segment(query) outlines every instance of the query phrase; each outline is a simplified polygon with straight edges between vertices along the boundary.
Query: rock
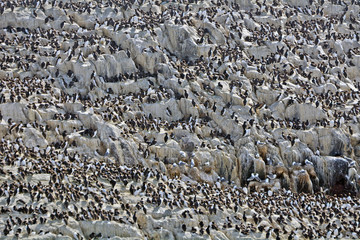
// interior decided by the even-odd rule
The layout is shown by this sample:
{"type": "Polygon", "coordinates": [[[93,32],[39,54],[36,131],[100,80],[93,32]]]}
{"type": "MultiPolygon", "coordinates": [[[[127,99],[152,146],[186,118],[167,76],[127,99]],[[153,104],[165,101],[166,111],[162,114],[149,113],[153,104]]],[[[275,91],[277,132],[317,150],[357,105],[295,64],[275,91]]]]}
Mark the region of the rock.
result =
{"type": "Polygon", "coordinates": [[[255,7],[253,3],[251,2],[253,1],[247,0],[235,0],[236,3],[239,4],[240,8],[245,10],[249,10],[254,8],[255,7]]]}
{"type": "Polygon", "coordinates": [[[301,170],[299,171],[295,171],[291,174],[291,178],[292,188],[294,192],[301,193],[307,193],[311,194],[314,192],[313,189],[313,185],[309,175],[307,171],[301,170]]]}
{"type": "Polygon", "coordinates": [[[44,183],[46,182],[47,184],[50,179],[50,174],[36,174],[32,175],[31,177],[29,177],[28,181],[31,182],[36,183],[40,182],[44,183]]]}
{"type": "Polygon", "coordinates": [[[210,1],[133,1],[125,3],[92,1],[1,1],[0,6],[0,127],[0,201],[1,205],[0,238],[79,239],[157,239],[328,238],[360,238],[351,225],[335,214],[332,220],[343,224],[343,228],[327,231],[313,219],[322,219],[324,209],[338,207],[343,219],[356,212],[355,195],[360,195],[359,167],[360,155],[359,99],[360,79],[359,6],[353,2],[275,0],[271,2],[250,0],[210,1]],[[319,191],[326,201],[316,213],[302,204],[288,212],[289,203],[314,201],[310,195],[319,191]],[[284,228],[279,224],[290,215],[292,220],[284,228]],[[313,229],[313,234],[298,230],[303,226],[313,229]],[[255,173],[260,179],[246,180],[255,173]],[[258,205],[266,210],[259,212],[258,205]]]}
{"type": "Polygon", "coordinates": [[[224,35],[220,30],[220,29],[215,26],[215,24],[210,24],[212,23],[208,22],[204,24],[204,30],[208,32],[210,36],[213,41],[211,42],[215,42],[218,46],[219,45],[225,44],[226,40],[225,36],[224,35]]]}
{"type": "Polygon", "coordinates": [[[163,25],[160,26],[161,30],[158,31],[160,44],[169,51],[174,54],[181,59],[190,59],[197,58],[198,48],[197,44],[195,43],[194,38],[196,35],[196,30],[189,26],[181,26],[172,24],[169,22],[167,22],[163,25]]]}
{"type": "Polygon", "coordinates": [[[326,115],[325,114],[322,110],[315,107],[310,104],[300,104],[294,103],[286,108],[285,113],[285,117],[289,119],[298,119],[303,122],[308,121],[313,124],[314,123],[318,120],[326,119],[326,115]]]}
{"type": "Polygon", "coordinates": [[[265,162],[261,159],[254,159],[253,162],[254,167],[253,165],[254,172],[253,170],[254,173],[258,174],[260,179],[264,180],[266,176],[266,171],[265,162]]]}
{"type": "Polygon", "coordinates": [[[244,153],[240,155],[240,157],[242,168],[242,174],[241,172],[242,179],[242,183],[247,183],[247,179],[251,176],[251,173],[253,173],[254,165],[253,163],[254,161],[253,157],[247,153],[244,153]]]}
{"type": "Polygon", "coordinates": [[[27,115],[28,117],[28,109],[25,104],[17,103],[2,103],[4,104],[0,104],[0,108],[1,116],[2,114],[4,120],[7,121],[10,119],[12,119],[10,120],[17,123],[21,122],[26,124],[28,120],[27,115]]]}
{"type": "Polygon", "coordinates": [[[280,93],[276,91],[270,91],[270,89],[266,86],[261,86],[263,87],[259,87],[256,92],[256,95],[259,101],[264,103],[268,106],[270,106],[273,104],[278,103],[278,104],[280,103],[276,101],[277,98],[280,93]]]}
{"type": "Polygon", "coordinates": [[[305,7],[305,6],[309,5],[309,1],[307,0],[296,1],[292,0],[285,0],[285,2],[291,6],[301,7],[305,7]]]}
{"type": "Polygon", "coordinates": [[[233,170],[231,175],[231,179],[230,180],[235,182],[235,184],[241,186],[242,182],[242,166],[241,161],[240,159],[236,159],[235,164],[235,166],[233,170]]]}
{"type": "Polygon", "coordinates": [[[158,240],[165,239],[173,240],[175,239],[173,234],[172,232],[165,229],[160,229],[160,231],[155,231],[153,232],[155,233],[151,234],[151,236],[154,240],[158,240]]]}
{"type": "Polygon", "coordinates": [[[180,158],[184,157],[183,161],[184,160],[187,158],[186,153],[185,156],[182,156],[180,150],[181,150],[180,146],[176,141],[172,140],[168,140],[168,141],[165,146],[156,146],[158,147],[152,146],[150,148],[151,152],[155,153],[157,157],[164,158],[166,157],[168,159],[169,163],[177,163],[180,158]]]}
{"type": "Polygon", "coordinates": [[[214,159],[214,163],[215,171],[219,176],[224,176],[227,180],[231,178],[232,168],[233,170],[234,165],[235,157],[220,151],[214,151],[216,152],[212,152],[212,158],[214,159]]]}
{"type": "MultiPolygon", "coordinates": [[[[256,47],[255,46],[248,49],[249,55],[253,56],[257,59],[260,59],[266,56],[271,54],[271,50],[267,47],[266,46],[256,47]]],[[[259,26],[254,24],[254,22],[246,18],[245,23],[247,26],[247,28],[254,29],[259,26]]]]}
{"type": "MultiPolygon", "coordinates": [[[[155,73],[156,64],[165,62],[165,59],[163,55],[159,52],[148,52],[151,50],[143,51],[145,47],[145,49],[149,49],[149,48],[148,44],[139,40],[135,41],[134,39],[134,41],[130,39],[130,44],[129,48],[131,49],[131,52],[134,52],[134,59],[135,63],[140,65],[144,70],[149,72],[153,74],[155,73]],[[138,47],[141,46],[140,48],[138,47]]],[[[151,46],[154,47],[156,46],[151,46]]]]}
{"type": "Polygon", "coordinates": [[[152,116],[156,118],[160,118],[164,120],[170,121],[170,119],[174,119],[178,120],[184,117],[180,110],[178,106],[178,105],[174,99],[170,99],[169,101],[159,104],[160,103],[149,104],[145,104],[143,105],[145,113],[152,114],[152,116]],[[171,114],[169,114],[167,109],[171,110],[171,114]]]}
{"type": "Polygon", "coordinates": [[[328,5],[324,8],[324,14],[325,14],[329,16],[337,15],[338,13],[339,12],[344,10],[344,7],[339,5],[333,5],[335,6],[331,5],[332,6],[328,5]]]}
{"type": "Polygon", "coordinates": [[[340,182],[344,181],[346,174],[347,176],[348,166],[348,161],[340,157],[326,156],[327,157],[316,158],[314,164],[314,166],[319,178],[320,185],[325,187],[330,188],[336,184],[340,183],[340,182]]]}
{"type": "Polygon", "coordinates": [[[319,142],[319,148],[322,155],[329,156],[339,156],[349,154],[351,153],[352,149],[350,142],[350,138],[343,133],[342,131],[335,129],[326,129],[320,128],[322,129],[317,129],[319,142]]]}
{"type": "Polygon", "coordinates": [[[182,145],[182,149],[187,152],[191,152],[194,151],[196,145],[200,145],[198,144],[198,140],[196,144],[192,139],[186,138],[182,138],[181,141],[182,145]]]}
{"type": "Polygon", "coordinates": [[[280,141],[279,143],[280,153],[283,160],[284,160],[283,163],[285,166],[291,166],[293,162],[300,162],[301,156],[300,157],[300,152],[295,148],[291,147],[291,143],[287,141],[280,141]]]}
{"type": "Polygon", "coordinates": [[[57,235],[52,233],[48,233],[42,236],[40,235],[29,236],[24,238],[24,239],[35,240],[53,240],[57,239],[62,240],[69,240],[73,239],[72,237],[68,236],[57,235]]]}
{"type": "Polygon", "coordinates": [[[103,236],[112,237],[116,236],[124,238],[130,238],[128,237],[137,238],[142,238],[144,237],[142,233],[136,228],[132,226],[129,226],[124,224],[120,224],[115,222],[99,221],[89,222],[85,221],[81,221],[79,222],[81,230],[84,234],[84,236],[89,237],[91,233],[102,233],[103,236]]]}
{"type": "MultiPolygon", "coordinates": [[[[96,61],[92,63],[95,67],[95,70],[98,76],[105,76],[109,78],[111,78],[123,73],[129,73],[129,74],[136,71],[137,70],[135,64],[132,60],[132,59],[128,57],[124,51],[121,51],[114,55],[106,54],[102,55],[103,57],[96,61]]],[[[86,72],[89,73],[89,71],[86,72]]]]}
{"type": "Polygon", "coordinates": [[[267,158],[268,146],[264,143],[258,143],[257,146],[260,157],[265,161],[268,161],[266,160],[267,158]]]}
{"type": "Polygon", "coordinates": [[[198,168],[197,167],[193,167],[189,169],[189,173],[188,173],[191,179],[195,180],[197,182],[203,182],[203,179],[201,179],[200,172],[198,168]]]}
{"type": "MultiPolygon", "coordinates": [[[[136,143],[132,141],[126,141],[122,139],[119,139],[120,146],[122,151],[124,162],[127,165],[135,165],[139,163],[145,163],[143,162],[144,160],[142,159],[138,159],[137,148],[136,143]]],[[[120,150],[119,155],[120,159],[122,159],[121,151],[120,150]]]]}
{"type": "Polygon", "coordinates": [[[199,117],[200,114],[198,109],[195,107],[193,107],[191,101],[183,98],[179,100],[179,108],[184,117],[188,118],[188,117],[192,116],[193,117],[199,117]]]}
{"type": "Polygon", "coordinates": [[[26,147],[31,148],[38,147],[42,148],[46,148],[48,146],[48,142],[47,141],[39,131],[33,128],[27,128],[24,132],[24,137],[23,141],[26,147]]]}
{"type": "Polygon", "coordinates": [[[179,178],[181,175],[181,171],[179,167],[180,166],[174,165],[170,165],[167,170],[168,173],[171,178],[179,178]]]}

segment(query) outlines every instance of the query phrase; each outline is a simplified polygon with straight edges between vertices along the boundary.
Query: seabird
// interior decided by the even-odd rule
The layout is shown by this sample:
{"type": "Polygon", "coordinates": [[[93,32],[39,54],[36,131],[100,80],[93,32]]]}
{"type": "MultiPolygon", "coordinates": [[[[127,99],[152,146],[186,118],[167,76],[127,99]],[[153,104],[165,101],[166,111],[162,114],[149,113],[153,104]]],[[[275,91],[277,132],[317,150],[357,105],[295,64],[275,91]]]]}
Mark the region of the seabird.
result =
{"type": "Polygon", "coordinates": [[[262,180],[259,178],[259,174],[257,173],[251,173],[251,177],[246,180],[249,181],[253,181],[254,180],[259,182],[262,180]]]}

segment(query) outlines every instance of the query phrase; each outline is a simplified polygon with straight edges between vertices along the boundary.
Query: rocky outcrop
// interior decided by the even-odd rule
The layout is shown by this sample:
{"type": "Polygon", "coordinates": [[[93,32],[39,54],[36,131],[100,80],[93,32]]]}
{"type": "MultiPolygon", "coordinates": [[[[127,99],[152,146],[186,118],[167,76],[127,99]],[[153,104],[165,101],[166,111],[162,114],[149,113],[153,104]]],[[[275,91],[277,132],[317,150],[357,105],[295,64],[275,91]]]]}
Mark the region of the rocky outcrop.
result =
{"type": "Polygon", "coordinates": [[[109,238],[114,239],[181,239],[294,238],[359,238],[356,231],[350,232],[353,226],[340,226],[330,231],[321,229],[309,207],[301,204],[288,211],[290,204],[314,202],[313,193],[334,205],[321,206],[321,210],[337,213],[331,217],[345,225],[345,212],[352,208],[355,201],[347,197],[359,195],[360,184],[358,170],[360,152],[359,95],[360,84],[359,17],[360,8],[356,1],[332,1],[282,0],[269,3],[250,0],[208,1],[144,1],[83,1],[0,1],[0,167],[0,238],[93,239],[109,238]],[[272,209],[280,194],[290,201],[278,203],[284,208],[272,209]],[[328,198],[323,194],[346,195],[346,198],[328,198]],[[303,225],[315,230],[298,231],[303,225]]]}
{"type": "Polygon", "coordinates": [[[111,238],[116,236],[122,238],[129,238],[138,239],[143,238],[143,234],[136,228],[131,226],[127,226],[123,224],[119,224],[114,222],[107,222],[97,221],[93,222],[79,222],[79,226],[84,236],[88,238],[94,232],[96,236],[100,233],[102,237],[109,237],[111,238]]]}

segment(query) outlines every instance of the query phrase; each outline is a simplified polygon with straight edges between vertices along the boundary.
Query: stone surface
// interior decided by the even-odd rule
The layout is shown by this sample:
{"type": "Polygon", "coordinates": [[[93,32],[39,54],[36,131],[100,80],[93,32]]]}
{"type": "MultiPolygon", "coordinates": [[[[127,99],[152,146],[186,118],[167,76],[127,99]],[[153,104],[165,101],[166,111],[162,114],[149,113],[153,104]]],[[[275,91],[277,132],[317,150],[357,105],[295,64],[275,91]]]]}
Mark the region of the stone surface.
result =
{"type": "Polygon", "coordinates": [[[313,1],[303,0],[257,1],[251,0],[207,1],[65,1],[0,1],[0,215],[0,239],[193,239],[292,238],[301,239],[360,238],[354,223],[345,221],[349,211],[356,212],[356,202],[349,198],[359,196],[360,182],[358,172],[360,152],[359,101],[360,77],[359,5],[357,1],[313,1]],[[316,222],[325,212],[336,213],[328,218],[338,225],[330,231],[316,222]],[[306,205],[322,198],[318,205],[306,205]]]}

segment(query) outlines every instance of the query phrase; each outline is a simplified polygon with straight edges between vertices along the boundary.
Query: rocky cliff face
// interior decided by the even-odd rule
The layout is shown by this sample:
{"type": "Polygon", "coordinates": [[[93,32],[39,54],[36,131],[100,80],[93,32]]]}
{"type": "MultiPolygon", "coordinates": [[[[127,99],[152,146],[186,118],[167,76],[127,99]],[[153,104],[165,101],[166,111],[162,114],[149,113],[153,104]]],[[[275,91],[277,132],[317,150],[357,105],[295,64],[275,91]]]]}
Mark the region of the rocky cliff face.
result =
{"type": "MultiPolygon", "coordinates": [[[[323,194],[357,194],[359,181],[357,166],[360,155],[359,114],[360,60],[359,5],[358,1],[230,1],[60,1],[40,0],[36,1],[7,1],[0,3],[0,121],[1,153],[0,198],[2,219],[1,236],[28,238],[98,238],[102,237],[172,239],[235,239],[239,236],[264,237],[357,237],[357,229],[329,232],[315,224],[306,230],[303,223],[314,222],[309,211],[305,221],[298,213],[276,212],[277,216],[297,216],[296,222],[277,218],[266,220],[271,211],[257,212],[261,199],[286,198],[295,201],[300,193],[310,199],[319,196],[335,204],[326,207],[330,212],[338,206],[334,199],[323,194]],[[287,221],[289,228],[281,227],[287,221]]],[[[353,200],[345,199],[349,211],[355,207],[353,200]]]]}

